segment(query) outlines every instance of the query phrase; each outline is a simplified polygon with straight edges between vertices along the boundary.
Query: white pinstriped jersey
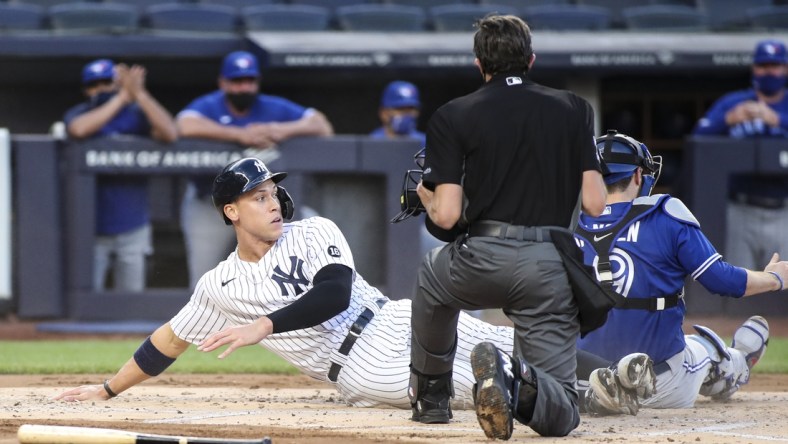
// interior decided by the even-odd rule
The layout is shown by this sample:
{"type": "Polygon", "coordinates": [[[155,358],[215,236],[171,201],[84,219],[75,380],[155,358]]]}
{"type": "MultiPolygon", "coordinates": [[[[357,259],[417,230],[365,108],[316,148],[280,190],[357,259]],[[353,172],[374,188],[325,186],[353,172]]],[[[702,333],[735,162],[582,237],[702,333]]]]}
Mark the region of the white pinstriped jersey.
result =
{"type": "MultiPolygon", "coordinates": [[[[349,308],[317,326],[271,335],[260,344],[275,352],[307,375],[326,382],[332,361],[343,366],[337,382],[338,389],[347,402],[360,406],[389,405],[408,409],[407,389],[409,378],[411,306],[409,300],[388,302],[380,309],[375,301],[388,299],[355,272],[349,308]],[[347,356],[338,353],[338,349],[347,336],[349,329],[367,307],[376,314],[347,356]]],[[[312,287],[315,274],[328,264],[341,264],[355,270],[351,251],[342,233],[332,221],[319,217],[284,224],[283,234],[265,256],[257,263],[243,262],[235,252],[200,279],[190,300],[169,323],[178,338],[197,344],[211,334],[231,326],[248,324],[261,317],[291,304],[312,287]]],[[[458,407],[472,405],[471,390],[474,381],[469,364],[470,349],[480,341],[492,341],[511,354],[513,347],[513,332],[511,328],[492,326],[462,313],[458,330],[459,339],[455,370],[455,385],[458,407]]]]}

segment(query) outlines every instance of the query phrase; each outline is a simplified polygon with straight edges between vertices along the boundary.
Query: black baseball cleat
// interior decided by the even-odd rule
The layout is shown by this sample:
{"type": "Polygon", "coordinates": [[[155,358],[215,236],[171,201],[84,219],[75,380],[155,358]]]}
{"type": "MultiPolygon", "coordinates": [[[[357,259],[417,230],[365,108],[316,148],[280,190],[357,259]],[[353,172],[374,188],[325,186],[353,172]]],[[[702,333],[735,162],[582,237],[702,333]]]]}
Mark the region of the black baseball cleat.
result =
{"type": "Polygon", "coordinates": [[[409,396],[411,400],[412,410],[412,420],[427,424],[447,424],[453,416],[450,403],[450,399],[453,395],[453,388],[450,374],[431,379],[423,375],[416,375],[412,373],[411,382],[409,389],[409,396]]]}
{"type": "Polygon", "coordinates": [[[487,341],[475,346],[471,354],[471,363],[474,376],[476,380],[474,402],[478,421],[487,438],[508,440],[511,436],[513,431],[512,390],[514,383],[511,358],[487,341]]]}

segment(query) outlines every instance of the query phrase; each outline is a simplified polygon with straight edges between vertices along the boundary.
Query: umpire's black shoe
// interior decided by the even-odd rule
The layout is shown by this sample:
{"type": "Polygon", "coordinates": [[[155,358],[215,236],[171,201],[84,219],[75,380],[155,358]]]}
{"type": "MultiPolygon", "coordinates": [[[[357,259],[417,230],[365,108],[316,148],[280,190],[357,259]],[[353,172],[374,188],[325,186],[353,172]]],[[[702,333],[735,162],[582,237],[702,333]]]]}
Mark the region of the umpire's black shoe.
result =
{"type": "Polygon", "coordinates": [[[412,373],[409,391],[409,396],[411,400],[412,410],[412,420],[427,424],[446,424],[453,416],[450,403],[450,399],[453,395],[453,390],[451,374],[446,375],[436,378],[430,378],[426,376],[412,373]]]}
{"type": "Polygon", "coordinates": [[[471,363],[474,376],[476,380],[474,402],[478,421],[488,438],[508,440],[511,436],[513,431],[512,390],[515,378],[512,368],[511,358],[487,341],[475,346],[471,354],[471,363]]]}

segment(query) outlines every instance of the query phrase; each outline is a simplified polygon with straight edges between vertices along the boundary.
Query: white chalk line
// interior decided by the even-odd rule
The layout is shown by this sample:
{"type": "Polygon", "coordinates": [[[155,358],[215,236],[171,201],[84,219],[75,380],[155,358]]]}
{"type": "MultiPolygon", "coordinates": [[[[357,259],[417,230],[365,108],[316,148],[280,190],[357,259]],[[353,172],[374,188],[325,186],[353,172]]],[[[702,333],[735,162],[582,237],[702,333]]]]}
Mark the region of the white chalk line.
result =
{"type": "Polygon", "coordinates": [[[701,427],[690,427],[681,429],[667,430],[645,433],[644,436],[661,436],[681,434],[692,433],[709,433],[722,436],[730,436],[745,439],[755,439],[767,441],[782,442],[788,442],[788,437],[782,436],[750,434],[748,433],[728,432],[727,430],[739,429],[757,425],[757,422],[744,422],[742,423],[737,423],[721,425],[716,425],[701,427]]]}
{"type": "Polygon", "coordinates": [[[258,410],[254,411],[246,411],[232,412],[214,413],[192,416],[187,416],[172,418],[143,420],[143,423],[159,424],[178,423],[183,423],[187,422],[226,417],[245,416],[262,413],[258,410]]]}

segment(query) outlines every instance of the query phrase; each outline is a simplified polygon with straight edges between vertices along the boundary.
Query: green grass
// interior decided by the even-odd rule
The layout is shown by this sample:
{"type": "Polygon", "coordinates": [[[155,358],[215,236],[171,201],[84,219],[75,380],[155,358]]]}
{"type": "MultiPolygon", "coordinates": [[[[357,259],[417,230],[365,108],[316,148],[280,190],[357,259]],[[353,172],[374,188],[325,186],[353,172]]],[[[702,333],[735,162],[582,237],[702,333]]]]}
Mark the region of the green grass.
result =
{"type": "MultiPolygon", "coordinates": [[[[142,341],[132,340],[17,341],[0,341],[0,374],[63,374],[114,373],[131,357],[142,341]]],[[[242,347],[223,360],[217,358],[219,351],[204,353],[198,351],[192,346],[166,371],[172,373],[192,373],[215,374],[224,373],[297,374],[298,370],[278,356],[259,346],[242,347]]]]}
{"type": "MultiPolygon", "coordinates": [[[[0,341],[0,374],[67,374],[114,373],[130,358],[141,342],[140,340],[75,340],[71,341],[0,341]]],[[[222,361],[217,358],[219,351],[208,353],[197,352],[196,347],[191,347],[166,371],[172,373],[231,374],[236,373],[283,374],[297,374],[298,370],[276,355],[259,346],[251,346],[239,349],[222,361]]],[[[762,360],[754,369],[754,373],[788,373],[788,338],[771,338],[767,352],[762,360]]]]}

